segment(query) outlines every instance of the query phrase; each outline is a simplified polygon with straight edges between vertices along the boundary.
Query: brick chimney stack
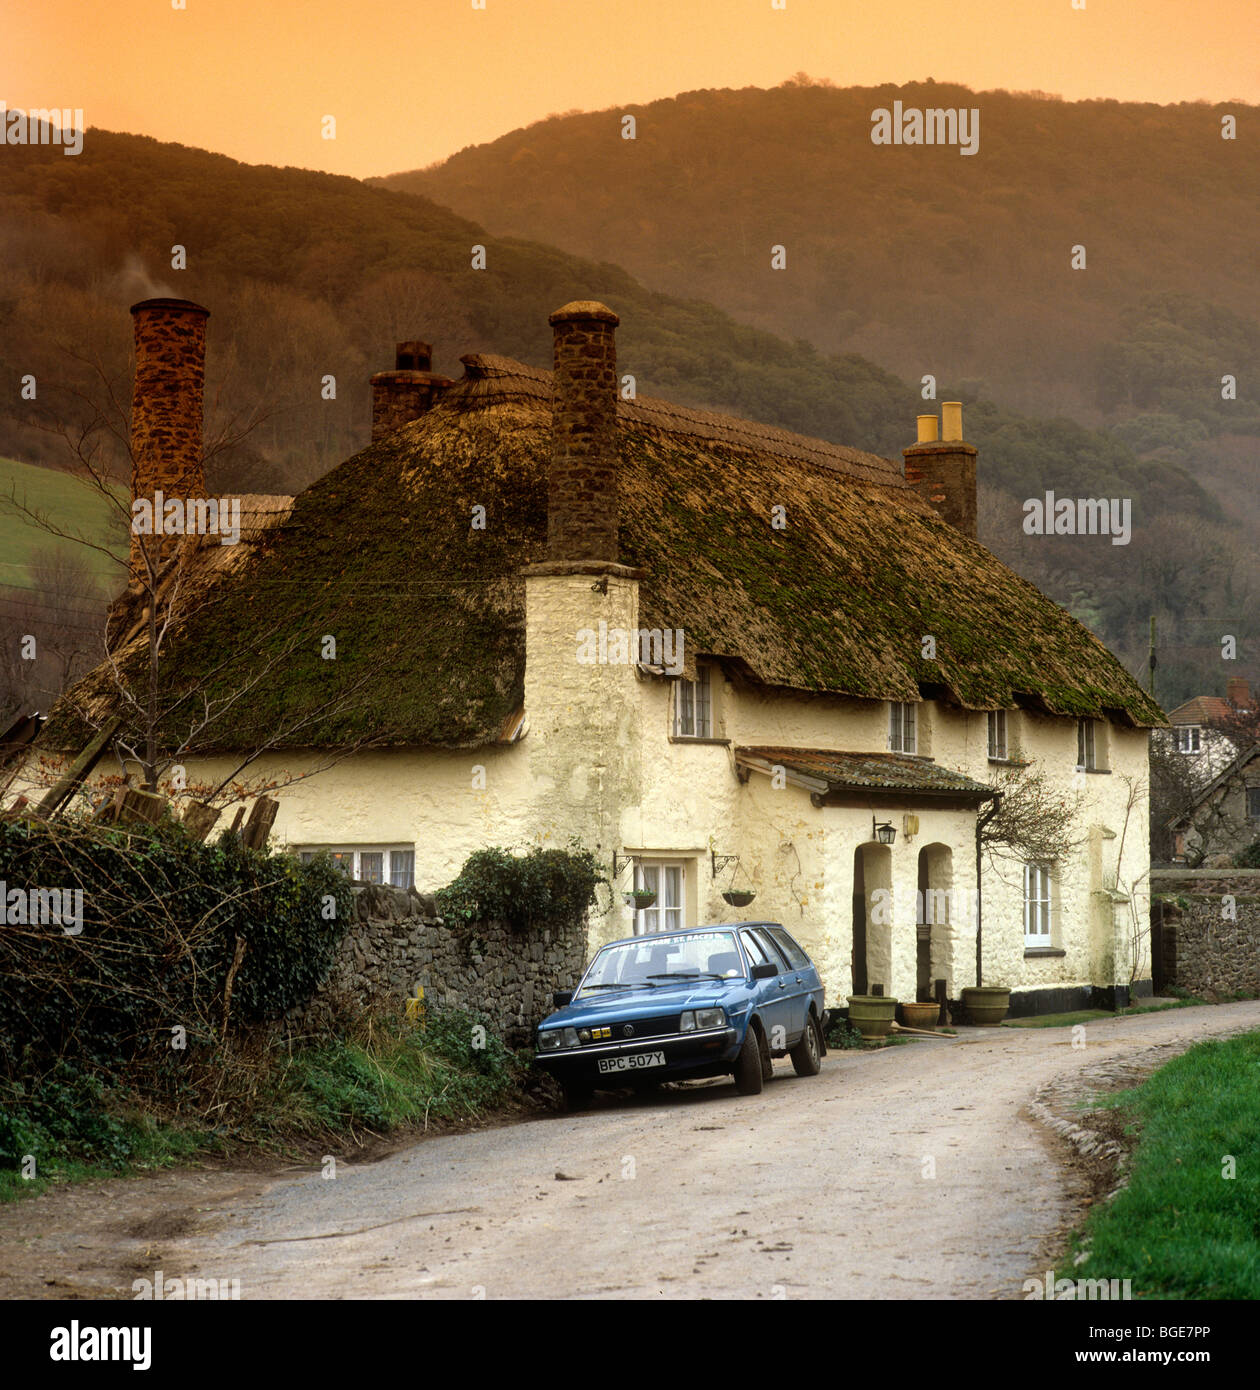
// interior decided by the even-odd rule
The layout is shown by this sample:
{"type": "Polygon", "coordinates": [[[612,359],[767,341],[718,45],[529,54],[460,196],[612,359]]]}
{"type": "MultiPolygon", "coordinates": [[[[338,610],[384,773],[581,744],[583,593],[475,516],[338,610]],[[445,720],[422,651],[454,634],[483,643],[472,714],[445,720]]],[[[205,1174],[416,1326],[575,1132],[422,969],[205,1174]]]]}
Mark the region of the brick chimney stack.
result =
{"type": "Polygon", "coordinates": [[[618,448],[616,430],[618,387],[616,371],[615,331],[620,317],[600,302],[575,300],[549,315],[554,334],[554,379],[553,438],[548,495],[548,554],[553,561],[618,561],[618,448]]]}
{"type": "Polygon", "coordinates": [[[915,445],[903,450],[906,480],[951,526],[973,538],[977,536],[976,449],[963,441],[961,416],[962,408],[960,402],[942,402],[941,439],[936,440],[936,416],[918,416],[918,439],[915,445]]]}
{"type": "Polygon", "coordinates": [[[396,344],[395,370],[375,373],[370,380],[372,392],[372,442],[395,431],[426,413],[445,389],[452,384],[452,379],[431,372],[432,349],[430,344],[416,340],[396,344]]]}
{"type": "MultiPolygon", "coordinates": [[[[188,300],[154,297],[131,305],[135,339],[135,375],[131,415],[132,497],[154,499],[158,490],[167,498],[205,497],[206,489],[203,448],[204,361],[207,309],[188,300]]],[[[150,562],[155,568],[172,553],[180,537],[131,537],[132,577],[143,582],[146,573],[140,544],[148,544],[150,562]]]]}
{"type": "Polygon", "coordinates": [[[1237,709],[1250,709],[1252,705],[1252,700],[1249,681],[1246,677],[1228,677],[1227,682],[1226,701],[1237,709]]]}

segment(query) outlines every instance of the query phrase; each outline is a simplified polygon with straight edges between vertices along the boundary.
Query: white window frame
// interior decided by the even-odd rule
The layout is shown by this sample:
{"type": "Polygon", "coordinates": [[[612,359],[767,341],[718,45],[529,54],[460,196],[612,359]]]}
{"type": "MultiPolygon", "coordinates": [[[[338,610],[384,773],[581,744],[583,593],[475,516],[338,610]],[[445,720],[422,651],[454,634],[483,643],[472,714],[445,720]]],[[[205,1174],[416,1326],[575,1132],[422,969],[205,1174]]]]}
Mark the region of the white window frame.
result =
{"type": "Polygon", "coordinates": [[[666,933],[686,929],[686,898],[687,894],[686,863],[680,860],[649,859],[635,861],[634,874],[634,885],[636,889],[649,888],[657,892],[657,903],[651,908],[634,911],[634,935],[666,933]],[[671,882],[676,886],[676,894],[667,892],[667,885],[671,882]],[[677,901],[667,901],[672,895],[677,901]]]}
{"type": "Polygon", "coordinates": [[[305,844],[291,847],[302,862],[307,862],[318,853],[327,853],[336,858],[349,856],[351,863],[350,879],[360,882],[370,881],[363,878],[362,859],[363,854],[382,854],[382,884],[403,887],[414,887],[414,844],[374,844],[352,845],[340,844],[305,844]],[[406,878],[406,883],[394,883],[396,867],[400,878],[406,878]],[[402,856],[401,864],[395,866],[394,856],[402,856]],[[406,856],[410,856],[410,866],[406,861],[406,856]]]}
{"type": "Polygon", "coordinates": [[[1078,750],[1076,768],[1081,771],[1098,771],[1098,741],[1096,725],[1097,721],[1090,719],[1079,719],[1078,724],[1078,750]]]}
{"type": "Polygon", "coordinates": [[[710,739],[715,737],[713,666],[709,663],[697,663],[695,681],[680,676],[674,683],[672,732],[675,739],[710,739]]]}
{"type": "Polygon", "coordinates": [[[1025,949],[1051,946],[1053,934],[1052,922],[1054,905],[1054,889],[1053,864],[1048,862],[1029,862],[1024,865],[1024,931],[1025,949]]]}
{"type": "Polygon", "coordinates": [[[917,754],[918,740],[916,704],[908,702],[895,702],[889,701],[888,747],[890,751],[913,755],[917,754]]]}
{"type": "Polygon", "coordinates": [[[1007,712],[1004,708],[988,712],[988,759],[996,761],[1009,761],[1009,742],[1007,712]]]}
{"type": "Polygon", "coordinates": [[[1174,733],[1176,748],[1179,753],[1192,755],[1201,752],[1202,745],[1201,738],[1201,726],[1193,725],[1183,725],[1174,727],[1174,733]]]}

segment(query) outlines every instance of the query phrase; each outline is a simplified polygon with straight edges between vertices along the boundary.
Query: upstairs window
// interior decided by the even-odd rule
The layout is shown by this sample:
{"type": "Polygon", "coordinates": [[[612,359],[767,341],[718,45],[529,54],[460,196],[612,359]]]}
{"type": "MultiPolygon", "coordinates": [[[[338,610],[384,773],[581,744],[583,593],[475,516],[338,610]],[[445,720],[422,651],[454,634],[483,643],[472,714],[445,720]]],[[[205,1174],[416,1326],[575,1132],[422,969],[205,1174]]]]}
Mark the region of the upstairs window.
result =
{"type": "Polygon", "coordinates": [[[699,663],[695,681],[680,677],[675,683],[675,701],[674,736],[680,738],[714,738],[713,723],[711,667],[699,663]]]}
{"type": "Polygon", "coordinates": [[[1177,751],[1186,754],[1198,754],[1201,750],[1201,726],[1177,726],[1174,730],[1177,751]]]}
{"type": "Polygon", "coordinates": [[[914,754],[917,750],[916,723],[916,706],[911,703],[891,702],[890,707],[889,736],[889,751],[914,754]]]}
{"type": "Polygon", "coordinates": [[[1089,771],[1097,769],[1096,738],[1096,726],[1093,720],[1083,719],[1078,721],[1078,746],[1077,769],[1089,771]]]}
{"type": "Polygon", "coordinates": [[[1007,713],[1004,709],[988,712],[988,758],[996,760],[1006,760],[1008,756],[1007,723],[1007,713]]]}

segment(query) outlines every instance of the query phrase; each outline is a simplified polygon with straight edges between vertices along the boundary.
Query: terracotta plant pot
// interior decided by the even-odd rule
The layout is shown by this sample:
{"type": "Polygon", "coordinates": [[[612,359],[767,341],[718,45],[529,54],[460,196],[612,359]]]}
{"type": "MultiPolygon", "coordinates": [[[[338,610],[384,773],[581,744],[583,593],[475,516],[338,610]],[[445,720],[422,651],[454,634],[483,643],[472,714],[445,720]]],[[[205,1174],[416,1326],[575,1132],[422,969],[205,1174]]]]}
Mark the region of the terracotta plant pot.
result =
{"type": "Polygon", "coordinates": [[[903,1025],[909,1028],[932,1030],[936,1028],[939,1012],[939,1004],[933,1000],[924,1002],[906,1002],[901,1005],[903,1025]]]}
{"type": "Polygon", "coordinates": [[[740,908],[748,906],[754,899],[756,895],[753,890],[727,890],[720,895],[729,906],[740,908]]]}
{"type": "Polygon", "coordinates": [[[1010,998],[1010,987],[988,986],[990,987],[967,987],[962,990],[963,1003],[972,1024],[976,1026],[996,1026],[1002,1022],[1009,1008],[1010,998]]]}
{"type": "Polygon", "coordinates": [[[848,996],[849,1012],[849,1022],[860,1031],[863,1038],[881,1038],[887,1036],[894,1021],[897,1002],[895,997],[868,996],[848,996]]]}

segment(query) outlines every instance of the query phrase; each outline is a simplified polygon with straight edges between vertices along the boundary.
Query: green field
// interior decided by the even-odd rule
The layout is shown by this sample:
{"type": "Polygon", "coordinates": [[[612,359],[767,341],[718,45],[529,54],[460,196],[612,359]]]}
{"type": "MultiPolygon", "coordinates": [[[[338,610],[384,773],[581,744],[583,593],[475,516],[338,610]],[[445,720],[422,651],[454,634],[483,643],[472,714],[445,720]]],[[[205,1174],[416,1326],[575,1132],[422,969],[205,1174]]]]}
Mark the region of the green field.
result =
{"type": "MultiPolygon", "coordinates": [[[[83,536],[101,545],[110,541],[111,521],[109,504],[88,484],[71,474],[0,458],[0,586],[33,587],[27,566],[50,558],[59,551],[80,556],[108,592],[120,586],[121,570],[99,552],[76,542],[52,536],[14,508],[11,498],[48,516],[59,529],[83,536]]],[[[119,522],[112,521],[114,550],[121,558],[125,553],[125,532],[119,522]]]]}
{"type": "Polygon", "coordinates": [[[1117,1108],[1140,1137],[1132,1157],[1130,1182],[1112,1199],[1094,1206],[1077,1246],[1089,1252],[1083,1265],[1068,1264],[1060,1273],[1063,1278],[1131,1278],[1135,1298],[1257,1300],[1260,1296],[1260,1177],[1256,1167],[1260,1143],[1260,1032],[1227,1039],[1202,1042],[1157,1071],[1142,1086],[1103,1098],[1102,1105],[1117,1108]]]}

